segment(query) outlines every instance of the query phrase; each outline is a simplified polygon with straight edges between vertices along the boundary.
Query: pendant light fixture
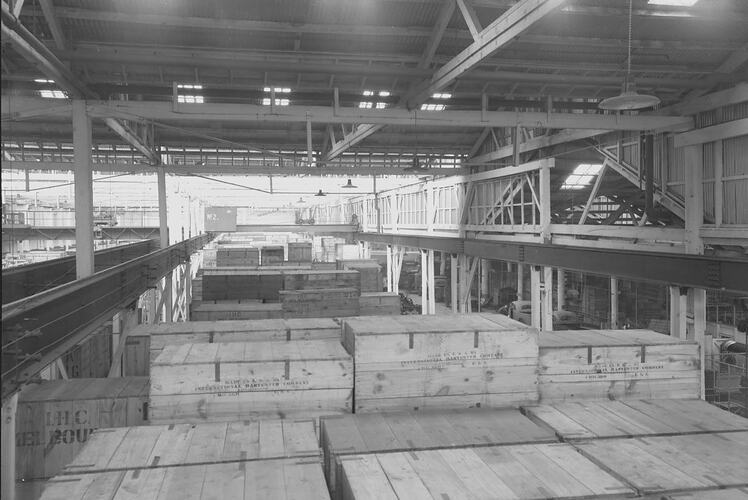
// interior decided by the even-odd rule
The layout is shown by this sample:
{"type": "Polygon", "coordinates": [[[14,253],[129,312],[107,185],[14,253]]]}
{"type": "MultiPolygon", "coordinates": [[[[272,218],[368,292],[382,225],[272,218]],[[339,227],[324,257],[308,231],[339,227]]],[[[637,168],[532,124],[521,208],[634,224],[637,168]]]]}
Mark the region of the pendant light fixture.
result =
{"type": "Polygon", "coordinates": [[[348,189],[357,188],[357,186],[352,184],[352,181],[349,177],[346,184],[341,186],[343,188],[348,189]]]}
{"type": "Polygon", "coordinates": [[[313,196],[318,197],[323,197],[327,195],[322,191],[321,187],[318,192],[313,196]]]}
{"type": "Polygon", "coordinates": [[[621,92],[619,95],[605,99],[598,104],[599,109],[615,111],[636,110],[652,107],[660,103],[660,99],[655,96],[642,94],[637,93],[635,83],[631,76],[631,56],[632,34],[632,4],[633,0],[629,0],[628,48],[627,61],[627,71],[623,83],[621,92]]]}

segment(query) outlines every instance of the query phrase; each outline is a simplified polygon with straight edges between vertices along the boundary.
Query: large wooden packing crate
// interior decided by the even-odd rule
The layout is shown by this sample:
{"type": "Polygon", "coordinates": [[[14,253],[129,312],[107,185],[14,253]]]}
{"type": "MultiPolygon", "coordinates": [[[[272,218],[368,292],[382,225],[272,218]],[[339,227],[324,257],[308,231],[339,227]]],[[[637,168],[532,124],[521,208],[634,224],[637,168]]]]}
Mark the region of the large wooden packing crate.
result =
{"type": "Polygon", "coordinates": [[[288,242],[288,256],[287,260],[290,262],[310,262],[313,260],[312,255],[312,242],[288,242]]]}
{"type": "Polygon", "coordinates": [[[94,434],[72,462],[63,470],[63,474],[77,474],[127,469],[131,470],[161,467],[282,458],[319,457],[320,453],[314,420],[279,420],[262,420],[210,423],[157,425],[122,428],[101,429],[94,434]]]}
{"type": "Polygon", "coordinates": [[[381,292],[383,287],[383,283],[381,275],[381,267],[375,260],[338,260],[338,268],[358,271],[360,275],[360,288],[362,292],[381,292]]]}
{"type": "Polygon", "coordinates": [[[678,435],[709,432],[717,432],[741,430],[748,431],[748,419],[736,415],[701,400],[660,399],[653,400],[593,401],[565,402],[549,405],[524,407],[522,412],[553,429],[558,437],[566,441],[618,437],[634,437],[656,435],[678,435]]]}
{"type": "Polygon", "coordinates": [[[283,317],[283,311],[280,303],[263,303],[256,301],[217,301],[212,303],[208,302],[202,302],[195,304],[191,307],[191,319],[195,321],[240,320],[255,320],[281,318],[283,317]]]}
{"type": "Polygon", "coordinates": [[[319,458],[318,457],[247,461],[115,471],[61,476],[49,480],[40,500],[81,499],[115,499],[126,498],[156,500],[188,499],[202,500],[235,499],[258,500],[280,499],[287,500],[329,499],[319,458]]]}
{"type": "Polygon", "coordinates": [[[635,495],[635,491],[614,476],[580,454],[570,444],[550,443],[486,447],[433,450],[346,456],[342,458],[342,500],[455,499],[509,499],[618,498],[635,495]]]}
{"type": "Polygon", "coordinates": [[[608,470],[612,470],[639,491],[645,493],[662,493],[672,491],[742,487],[748,486],[747,466],[748,462],[748,430],[735,432],[691,434],[679,436],[656,436],[627,439],[598,439],[573,443],[582,453],[608,470]]]}
{"type": "Polygon", "coordinates": [[[259,248],[219,248],[216,252],[216,267],[233,266],[256,266],[260,264],[259,248]]]}
{"type": "Polygon", "coordinates": [[[52,477],[58,473],[76,454],[95,430],[104,427],[115,427],[141,425],[146,422],[148,415],[148,395],[149,385],[147,377],[127,377],[123,378],[72,379],[41,382],[38,386],[21,391],[19,398],[16,417],[16,477],[23,480],[52,477]]]}
{"type": "Polygon", "coordinates": [[[538,351],[536,330],[505,317],[502,324],[490,321],[477,315],[459,316],[378,316],[343,319],[343,341],[347,350],[355,356],[355,412],[433,408],[504,407],[528,404],[537,401],[537,369],[538,351]]]}
{"type": "Polygon", "coordinates": [[[225,271],[221,269],[205,270],[203,278],[202,301],[221,300],[257,300],[278,302],[279,298],[278,292],[283,289],[283,274],[279,271],[236,269],[225,271]]]}
{"type": "Polygon", "coordinates": [[[362,293],[359,299],[359,314],[363,316],[390,315],[399,315],[401,312],[401,301],[398,293],[382,292],[370,292],[368,293],[362,293]]]}
{"type": "Polygon", "coordinates": [[[349,412],[351,408],[353,384],[353,362],[337,340],[311,340],[310,341],[194,344],[167,345],[151,365],[150,421],[163,423],[219,421],[265,417],[311,417],[349,412]]]}
{"type": "Polygon", "coordinates": [[[596,399],[642,399],[699,398],[701,393],[701,374],[699,346],[696,342],[686,341],[646,330],[580,330],[575,331],[541,332],[539,339],[540,350],[539,367],[539,388],[541,401],[554,401],[596,399]]]}
{"type": "Polygon", "coordinates": [[[534,423],[515,409],[467,409],[463,410],[451,410],[358,414],[321,418],[320,423],[320,438],[323,450],[325,473],[334,499],[340,498],[341,483],[340,458],[345,456],[397,451],[416,451],[429,449],[475,447],[556,441],[553,432],[534,423]]]}
{"type": "Polygon", "coordinates": [[[280,292],[283,316],[287,318],[347,317],[359,315],[359,291],[354,288],[336,288],[334,289],[286,290],[280,292]]]}
{"type": "Polygon", "coordinates": [[[261,265],[275,265],[284,262],[285,258],[285,249],[283,246],[279,246],[263,246],[261,249],[261,265]]]}
{"type": "Polygon", "coordinates": [[[323,289],[346,288],[359,288],[360,279],[358,271],[348,270],[311,270],[307,271],[283,272],[283,290],[304,290],[323,289]]]}
{"type": "Polygon", "coordinates": [[[230,320],[218,321],[194,321],[148,325],[140,325],[133,329],[129,336],[150,338],[150,360],[155,359],[165,346],[195,343],[213,343],[236,342],[312,340],[329,339],[341,339],[341,324],[332,318],[307,318],[301,319],[230,320]]]}

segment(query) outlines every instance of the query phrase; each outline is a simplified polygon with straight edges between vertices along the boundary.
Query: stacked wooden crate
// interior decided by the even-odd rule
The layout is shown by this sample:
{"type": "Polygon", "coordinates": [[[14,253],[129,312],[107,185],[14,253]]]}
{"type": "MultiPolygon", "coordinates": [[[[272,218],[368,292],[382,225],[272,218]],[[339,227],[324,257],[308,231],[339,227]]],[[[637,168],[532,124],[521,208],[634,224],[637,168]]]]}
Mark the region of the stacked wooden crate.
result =
{"type": "Polygon", "coordinates": [[[283,290],[301,290],[322,289],[345,288],[358,288],[360,284],[359,272],[352,270],[312,270],[306,271],[283,272],[283,290]]]}
{"type": "Polygon", "coordinates": [[[383,285],[380,266],[376,261],[370,260],[337,260],[338,269],[345,269],[358,271],[361,277],[360,288],[362,293],[373,292],[382,292],[383,285]]]}
{"type": "Polygon", "coordinates": [[[201,267],[206,268],[211,268],[217,266],[217,249],[213,245],[215,244],[210,244],[211,246],[207,247],[202,250],[202,263],[201,267]]]}
{"type": "Polygon", "coordinates": [[[270,265],[277,265],[283,263],[285,259],[285,250],[283,246],[277,245],[270,245],[261,247],[261,263],[263,266],[270,265]]]}
{"type": "Polygon", "coordinates": [[[602,399],[699,398],[701,393],[701,377],[699,345],[694,341],[686,341],[646,330],[586,330],[578,331],[540,332],[539,381],[540,401],[602,399]]]}
{"type": "Polygon", "coordinates": [[[312,262],[313,258],[312,251],[312,242],[307,241],[305,242],[288,242],[288,255],[287,262],[312,262]]]}
{"type": "Polygon", "coordinates": [[[355,288],[334,288],[330,289],[286,290],[280,292],[281,301],[284,318],[346,317],[359,315],[359,291],[355,288]]]}
{"type": "Polygon", "coordinates": [[[165,346],[198,343],[215,343],[238,342],[315,340],[328,339],[341,340],[341,325],[331,318],[308,318],[306,319],[273,319],[246,321],[242,320],[210,321],[194,321],[148,325],[140,325],[133,329],[129,336],[139,338],[143,337],[149,339],[150,351],[150,359],[154,360],[161,352],[165,346]]]}
{"type": "Polygon", "coordinates": [[[430,449],[471,448],[516,444],[554,442],[555,438],[552,431],[534,423],[515,409],[492,410],[488,409],[471,409],[467,410],[420,411],[416,412],[397,412],[385,414],[362,414],[327,417],[320,420],[320,435],[323,452],[325,472],[333,499],[341,497],[342,475],[341,461],[350,456],[360,456],[386,452],[401,451],[415,452],[430,449]]]}
{"type": "Polygon", "coordinates": [[[537,385],[538,351],[536,330],[505,317],[497,323],[475,315],[446,317],[428,316],[385,316],[350,318],[343,320],[343,341],[347,351],[355,356],[355,412],[433,408],[503,407],[529,403],[538,400],[537,385]]]}
{"type": "Polygon", "coordinates": [[[365,316],[388,315],[397,315],[401,314],[401,302],[400,297],[397,293],[383,292],[371,292],[367,293],[361,293],[359,300],[360,315],[365,316]]]}
{"type": "Polygon", "coordinates": [[[337,340],[310,340],[290,342],[215,343],[172,345],[165,346],[151,366],[151,421],[167,423],[217,421],[229,421],[237,418],[280,417],[310,417],[350,411],[353,386],[353,366],[351,358],[337,340]]]}
{"type": "Polygon", "coordinates": [[[277,302],[279,299],[278,292],[283,289],[283,274],[279,271],[266,271],[233,269],[225,272],[217,268],[216,270],[205,270],[203,277],[202,301],[227,300],[256,300],[277,302]]]}
{"type": "Polygon", "coordinates": [[[181,425],[140,427],[123,432],[114,428],[97,433],[73,463],[59,476],[49,480],[42,499],[106,498],[181,499],[185,498],[206,499],[328,499],[313,421],[267,421],[244,421],[220,424],[181,425]]]}
{"type": "Polygon", "coordinates": [[[16,416],[16,477],[21,480],[47,478],[55,475],[73,458],[94,431],[102,427],[112,427],[142,425],[147,419],[147,411],[149,383],[147,377],[129,377],[125,378],[105,378],[46,381],[37,386],[21,391],[16,416]]]}
{"type": "Polygon", "coordinates": [[[235,301],[226,301],[202,302],[191,307],[191,318],[196,321],[240,320],[254,320],[280,318],[284,317],[281,303],[263,303],[260,301],[235,301]]]}
{"type": "Polygon", "coordinates": [[[221,248],[219,247],[216,252],[216,267],[233,266],[256,266],[260,265],[259,248],[243,247],[237,248],[225,247],[221,248]]]}

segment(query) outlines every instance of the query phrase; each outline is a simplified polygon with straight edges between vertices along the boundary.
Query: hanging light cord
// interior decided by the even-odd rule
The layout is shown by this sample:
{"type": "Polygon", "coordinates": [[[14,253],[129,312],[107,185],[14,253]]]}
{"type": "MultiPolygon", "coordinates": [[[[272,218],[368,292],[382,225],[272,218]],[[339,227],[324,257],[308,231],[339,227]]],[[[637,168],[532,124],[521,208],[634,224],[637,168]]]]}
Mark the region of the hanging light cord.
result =
{"type": "Polygon", "coordinates": [[[629,0],[629,8],[628,39],[627,76],[630,76],[631,70],[631,57],[632,35],[632,6],[633,0],[629,0]]]}

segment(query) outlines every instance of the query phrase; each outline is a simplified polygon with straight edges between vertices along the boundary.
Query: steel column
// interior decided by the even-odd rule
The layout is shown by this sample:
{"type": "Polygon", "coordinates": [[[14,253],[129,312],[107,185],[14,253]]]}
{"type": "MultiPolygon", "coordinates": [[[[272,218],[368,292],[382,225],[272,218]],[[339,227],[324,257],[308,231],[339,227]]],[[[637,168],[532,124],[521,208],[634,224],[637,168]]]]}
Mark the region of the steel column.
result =
{"type": "Polygon", "coordinates": [[[75,216],[76,262],[76,278],[79,279],[94,274],[93,197],[93,184],[91,160],[91,154],[92,132],[91,121],[86,112],[86,102],[82,100],[74,100],[72,105],[73,115],[73,135],[75,166],[74,171],[75,216]]]}

